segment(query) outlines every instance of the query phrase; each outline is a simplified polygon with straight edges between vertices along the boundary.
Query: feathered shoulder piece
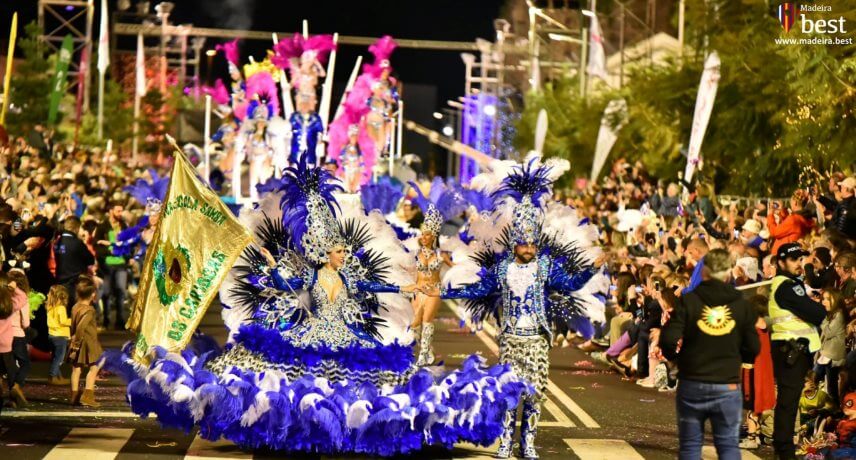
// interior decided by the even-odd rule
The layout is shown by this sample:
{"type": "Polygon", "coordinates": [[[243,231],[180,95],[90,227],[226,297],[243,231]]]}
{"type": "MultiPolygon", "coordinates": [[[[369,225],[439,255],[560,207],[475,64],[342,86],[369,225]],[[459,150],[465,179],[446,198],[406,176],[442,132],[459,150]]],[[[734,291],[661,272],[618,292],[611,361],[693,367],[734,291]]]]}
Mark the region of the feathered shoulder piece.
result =
{"type": "Polygon", "coordinates": [[[158,213],[160,209],[167,192],[169,184],[169,177],[160,177],[155,170],[150,168],[148,171],[152,179],[151,183],[143,178],[139,179],[132,185],[124,187],[123,190],[131,195],[137,202],[146,207],[146,214],[158,213]]]}

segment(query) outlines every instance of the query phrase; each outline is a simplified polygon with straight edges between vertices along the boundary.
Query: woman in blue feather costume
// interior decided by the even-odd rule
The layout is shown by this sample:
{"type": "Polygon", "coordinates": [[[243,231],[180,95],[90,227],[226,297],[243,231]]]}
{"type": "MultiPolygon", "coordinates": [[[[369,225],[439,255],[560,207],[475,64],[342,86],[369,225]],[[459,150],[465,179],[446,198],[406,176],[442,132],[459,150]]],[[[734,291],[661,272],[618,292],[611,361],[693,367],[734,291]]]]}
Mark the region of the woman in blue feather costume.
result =
{"type": "Polygon", "coordinates": [[[223,316],[231,335],[223,352],[195,345],[179,354],[159,351],[148,367],[135,365],[128,359],[129,348],[107,360],[128,379],[128,398],[133,411],[145,416],[154,411],[162,425],[189,429],[198,424],[201,436],[210,439],[226,438],[243,447],[330,454],[352,452],[381,457],[411,452],[428,445],[450,446],[463,441],[490,446],[501,433],[503,417],[530,388],[506,366],[486,367],[483,358],[471,355],[458,370],[439,376],[415,366],[411,347],[413,339],[406,326],[412,321],[412,310],[400,291],[411,291],[412,280],[402,262],[412,260],[379,212],[365,214],[359,206],[339,208],[333,194],[341,189],[327,171],[302,164],[287,169],[276,190],[267,194],[255,210],[243,211],[241,218],[257,235],[257,246],[248,248],[220,288],[223,316]]]}

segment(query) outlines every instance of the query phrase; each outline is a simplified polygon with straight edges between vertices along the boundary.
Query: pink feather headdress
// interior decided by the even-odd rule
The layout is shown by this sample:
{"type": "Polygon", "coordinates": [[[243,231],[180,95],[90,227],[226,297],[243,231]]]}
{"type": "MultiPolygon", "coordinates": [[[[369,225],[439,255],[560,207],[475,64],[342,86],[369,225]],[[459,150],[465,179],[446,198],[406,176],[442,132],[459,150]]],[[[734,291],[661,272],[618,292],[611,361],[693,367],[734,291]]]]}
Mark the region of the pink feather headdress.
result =
{"type": "Polygon", "coordinates": [[[223,51],[224,54],[228,62],[237,67],[240,61],[238,49],[238,41],[236,38],[235,40],[228,42],[224,44],[219,44],[214,48],[218,51],[223,51]]]}
{"type": "Polygon", "coordinates": [[[206,94],[211,95],[212,99],[216,104],[221,105],[227,105],[230,101],[230,97],[228,91],[225,86],[221,79],[217,79],[213,87],[209,86],[203,86],[202,90],[206,94]]]}
{"type": "Polygon", "coordinates": [[[364,65],[362,71],[370,75],[374,78],[379,78],[384,69],[391,70],[390,57],[398,45],[391,36],[387,35],[382,37],[369,47],[369,51],[374,57],[373,63],[364,65]]]}
{"type": "Polygon", "coordinates": [[[274,55],[271,60],[278,68],[283,69],[290,68],[298,63],[301,56],[307,52],[314,52],[317,60],[323,65],[326,61],[327,57],[331,51],[336,48],[332,35],[318,35],[312,36],[308,39],[304,39],[301,34],[296,33],[289,39],[280,40],[274,47],[274,55]]]}

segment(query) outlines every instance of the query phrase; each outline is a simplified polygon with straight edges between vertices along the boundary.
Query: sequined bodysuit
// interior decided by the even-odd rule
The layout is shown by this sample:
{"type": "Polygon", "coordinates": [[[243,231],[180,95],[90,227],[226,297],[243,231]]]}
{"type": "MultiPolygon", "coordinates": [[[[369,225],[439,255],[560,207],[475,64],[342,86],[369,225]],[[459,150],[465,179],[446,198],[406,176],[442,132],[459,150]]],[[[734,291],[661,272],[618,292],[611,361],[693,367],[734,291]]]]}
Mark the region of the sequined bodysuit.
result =
{"type": "Polygon", "coordinates": [[[232,366],[242,369],[256,371],[275,370],[283,373],[292,380],[308,374],[336,381],[346,380],[379,384],[398,384],[407,380],[416,369],[413,365],[410,347],[396,343],[385,345],[370,333],[371,312],[367,306],[359,301],[361,295],[398,292],[398,288],[384,283],[364,280],[352,281],[342,273],[336,274],[342,281],[341,287],[333,299],[318,280],[318,271],[313,270],[285,280],[277,270],[272,270],[270,279],[272,287],[281,292],[272,312],[263,309],[257,319],[256,332],[266,336],[251,341],[258,345],[248,345],[248,337],[240,341],[225,353],[213,361],[209,368],[217,373],[232,366]],[[302,307],[295,294],[302,290],[308,291],[312,305],[302,307]],[[404,360],[389,359],[390,356],[405,356],[404,360]]]}

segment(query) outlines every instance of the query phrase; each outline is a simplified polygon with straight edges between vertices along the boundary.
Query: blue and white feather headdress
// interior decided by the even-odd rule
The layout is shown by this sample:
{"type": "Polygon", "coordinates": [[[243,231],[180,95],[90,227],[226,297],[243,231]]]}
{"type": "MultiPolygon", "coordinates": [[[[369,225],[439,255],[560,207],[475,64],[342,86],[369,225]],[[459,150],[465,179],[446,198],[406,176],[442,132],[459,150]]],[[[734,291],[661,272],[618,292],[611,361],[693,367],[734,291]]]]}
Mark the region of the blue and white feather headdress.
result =
{"type": "Polygon", "coordinates": [[[328,261],[328,252],[336,246],[345,245],[340,226],[335,216],[338,204],[332,194],[343,190],[339,182],[326,170],[320,167],[310,168],[303,159],[298,165],[286,168],[278,188],[283,194],[279,205],[283,211],[283,223],[290,233],[297,248],[310,262],[320,265],[328,261]]]}
{"type": "Polygon", "coordinates": [[[421,231],[439,235],[443,223],[466,210],[467,204],[460,192],[456,187],[449,186],[444,183],[443,179],[436,177],[432,183],[427,198],[415,182],[408,182],[411,187],[416,191],[417,196],[414,200],[422,211],[424,218],[421,228],[421,231]]]}
{"type": "Polygon", "coordinates": [[[132,185],[124,187],[123,190],[128,193],[142,205],[146,207],[146,215],[151,215],[159,213],[160,211],[169,186],[169,177],[160,177],[155,170],[150,168],[148,171],[152,179],[151,183],[143,178],[139,179],[132,185]]]}
{"type": "Polygon", "coordinates": [[[502,181],[498,189],[493,192],[492,196],[498,203],[501,199],[512,205],[512,222],[510,232],[510,244],[537,244],[541,237],[541,232],[544,216],[544,196],[550,194],[553,181],[551,177],[551,166],[541,164],[534,158],[524,164],[516,166],[510,172],[502,181]]]}

